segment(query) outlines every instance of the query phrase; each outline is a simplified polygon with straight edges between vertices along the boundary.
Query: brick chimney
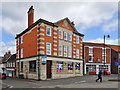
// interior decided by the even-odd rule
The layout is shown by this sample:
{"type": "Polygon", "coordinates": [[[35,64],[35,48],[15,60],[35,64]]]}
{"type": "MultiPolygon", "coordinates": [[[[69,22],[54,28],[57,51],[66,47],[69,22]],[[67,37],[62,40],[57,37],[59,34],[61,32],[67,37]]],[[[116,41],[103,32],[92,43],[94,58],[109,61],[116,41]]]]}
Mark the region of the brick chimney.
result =
{"type": "Polygon", "coordinates": [[[28,14],[28,27],[32,25],[34,22],[34,10],[32,5],[29,9],[28,14]]]}

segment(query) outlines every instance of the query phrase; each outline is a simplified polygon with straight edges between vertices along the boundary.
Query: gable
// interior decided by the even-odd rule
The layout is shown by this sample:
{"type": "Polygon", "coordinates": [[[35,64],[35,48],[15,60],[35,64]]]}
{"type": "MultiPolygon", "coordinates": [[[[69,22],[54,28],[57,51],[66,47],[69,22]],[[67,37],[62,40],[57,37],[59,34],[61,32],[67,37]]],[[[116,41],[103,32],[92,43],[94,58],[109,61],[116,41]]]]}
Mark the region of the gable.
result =
{"type": "Polygon", "coordinates": [[[73,32],[74,31],[72,26],[70,24],[71,22],[66,19],[63,19],[59,21],[58,20],[57,25],[59,25],[59,27],[69,30],[73,32]]]}

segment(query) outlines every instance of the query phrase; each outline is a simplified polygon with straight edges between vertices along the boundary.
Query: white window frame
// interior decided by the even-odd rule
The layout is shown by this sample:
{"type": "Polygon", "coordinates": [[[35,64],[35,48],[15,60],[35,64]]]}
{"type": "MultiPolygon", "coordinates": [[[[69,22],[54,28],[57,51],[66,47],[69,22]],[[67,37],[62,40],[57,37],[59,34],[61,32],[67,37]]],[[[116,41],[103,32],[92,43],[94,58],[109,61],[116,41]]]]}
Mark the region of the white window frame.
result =
{"type": "Polygon", "coordinates": [[[93,56],[92,55],[88,55],[91,56],[92,60],[90,61],[89,59],[89,62],[93,62],[93,56]]]}
{"type": "Polygon", "coordinates": [[[49,43],[48,42],[46,43],[46,53],[47,55],[51,55],[51,43],[49,43]],[[49,46],[50,48],[47,47],[48,43],[50,46],[49,46]],[[49,54],[48,52],[50,52],[49,54]],[[50,49],[48,50],[48,49],[50,49]],[[50,50],[50,51],[49,51],[50,50]]]}
{"type": "Polygon", "coordinates": [[[18,59],[19,57],[19,49],[18,51],[18,59]]]}
{"type": "Polygon", "coordinates": [[[60,44],[59,47],[59,56],[62,56],[63,46],[61,45],[60,44]],[[61,49],[61,53],[60,52],[61,49]],[[60,47],[61,46],[61,48],[60,47]]]}
{"type": "Polygon", "coordinates": [[[23,47],[21,50],[21,58],[23,58],[23,47]]]}
{"type": "Polygon", "coordinates": [[[69,32],[68,37],[69,41],[72,41],[72,34],[70,33],[69,32]]]}
{"type": "Polygon", "coordinates": [[[60,32],[61,32],[61,38],[60,37],[59,35],[59,37],[60,38],[58,39],[63,39],[63,31],[59,30],[59,34],[60,35],[60,32]]]}
{"type": "Polygon", "coordinates": [[[23,36],[21,36],[21,45],[23,42],[23,36]]]}
{"type": "Polygon", "coordinates": [[[67,57],[67,46],[64,46],[64,57],[67,57]]]}
{"type": "Polygon", "coordinates": [[[19,37],[18,40],[17,39],[18,42],[18,46],[19,44],[19,37]]]}
{"type": "Polygon", "coordinates": [[[92,54],[93,54],[93,48],[91,48],[89,46],[89,54],[92,54]],[[92,51],[92,53],[90,52],[90,48],[92,51]]]}
{"type": "Polygon", "coordinates": [[[76,36],[76,44],[79,44],[79,36],[76,36]]]}
{"type": "Polygon", "coordinates": [[[76,49],[76,58],[79,58],[79,49],[76,49]]]}
{"type": "Polygon", "coordinates": [[[46,29],[46,34],[47,36],[51,36],[51,27],[47,26],[46,29]],[[50,28],[50,35],[48,34],[47,33],[47,28],[50,28]]]}
{"type": "Polygon", "coordinates": [[[64,40],[67,40],[67,32],[64,32],[64,40]],[[66,34],[66,39],[65,37],[66,34]]]}
{"type": "Polygon", "coordinates": [[[72,57],[72,48],[70,46],[69,48],[68,51],[69,49],[68,56],[68,57],[72,57]]]}

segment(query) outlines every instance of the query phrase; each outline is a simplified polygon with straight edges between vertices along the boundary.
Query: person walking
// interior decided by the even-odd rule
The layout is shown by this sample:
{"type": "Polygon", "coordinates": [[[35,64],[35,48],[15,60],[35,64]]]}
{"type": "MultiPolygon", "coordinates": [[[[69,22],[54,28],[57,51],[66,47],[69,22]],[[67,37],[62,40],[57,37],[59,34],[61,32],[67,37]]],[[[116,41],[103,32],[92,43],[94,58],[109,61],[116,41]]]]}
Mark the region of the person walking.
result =
{"type": "Polygon", "coordinates": [[[98,79],[96,79],[96,83],[100,78],[100,82],[102,82],[102,71],[101,69],[98,75],[98,79]]]}

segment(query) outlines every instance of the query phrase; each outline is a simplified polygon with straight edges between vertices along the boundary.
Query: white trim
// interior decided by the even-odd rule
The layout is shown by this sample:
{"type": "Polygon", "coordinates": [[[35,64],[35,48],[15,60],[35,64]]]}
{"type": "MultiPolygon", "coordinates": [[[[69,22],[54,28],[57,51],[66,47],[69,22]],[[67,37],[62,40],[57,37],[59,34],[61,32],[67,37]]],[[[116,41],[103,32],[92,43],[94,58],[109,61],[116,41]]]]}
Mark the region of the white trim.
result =
{"type": "Polygon", "coordinates": [[[39,47],[37,48],[39,49],[44,49],[46,47],[41,46],[39,47]]]}
{"type": "Polygon", "coordinates": [[[40,34],[37,35],[39,36],[41,35],[44,36],[44,33],[40,33],[40,34]]]}
{"type": "Polygon", "coordinates": [[[47,42],[46,45],[46,54],[48,55],[52,55],[51,54],[51,43],[47,42]],[[48,54],[47,51],[47,44],[50,44],[50,52],[49,50],[50,53],[48,54]]]}
{"type": "Polygon", "coordinates": [[[52,34],[57,35],[57,33],[55,32],[52,34]]]}
{"type": "Polygon", "coordinates": [[[53,44],[53,46],[57,47],[57,44],[53,44]]]}
{"type": "Polygon", "coordinates": [[[44,42],[39,42],[38,45],[40,44],[44,44],[44,42]]]}
{"type": "Polygon", "coordinates": [[[39,40],[43,40],[45,39],[41,37],[39,38],[37,39],[39,40]]]}
{"type": "MultiPolygon", "coordinates": [[[[103,63],[84,63],[87,65],[104,65],[103,63]]],[[[110,63],[105,63],[105,65],[111,65],[110,64],[110,63]]]]}
{"type": "Polygon", "coordinates": [[[57,39],[57,37],[55,35],[53,38],[57,39]]]}
{"type": "Polygon", "coordinates": [[[55,39],[53,42],[57,43],[57,41],[55,39]]]}
{"type": "Polygon", "coordinates": [[[55,48],[52,49],[55,51],[57,51],[57,49],[55,48]]]}
{"type": "Polygon", "coordinates": [[[40,31],[46,31],[44,29],[40,29],[40,31]]]}

